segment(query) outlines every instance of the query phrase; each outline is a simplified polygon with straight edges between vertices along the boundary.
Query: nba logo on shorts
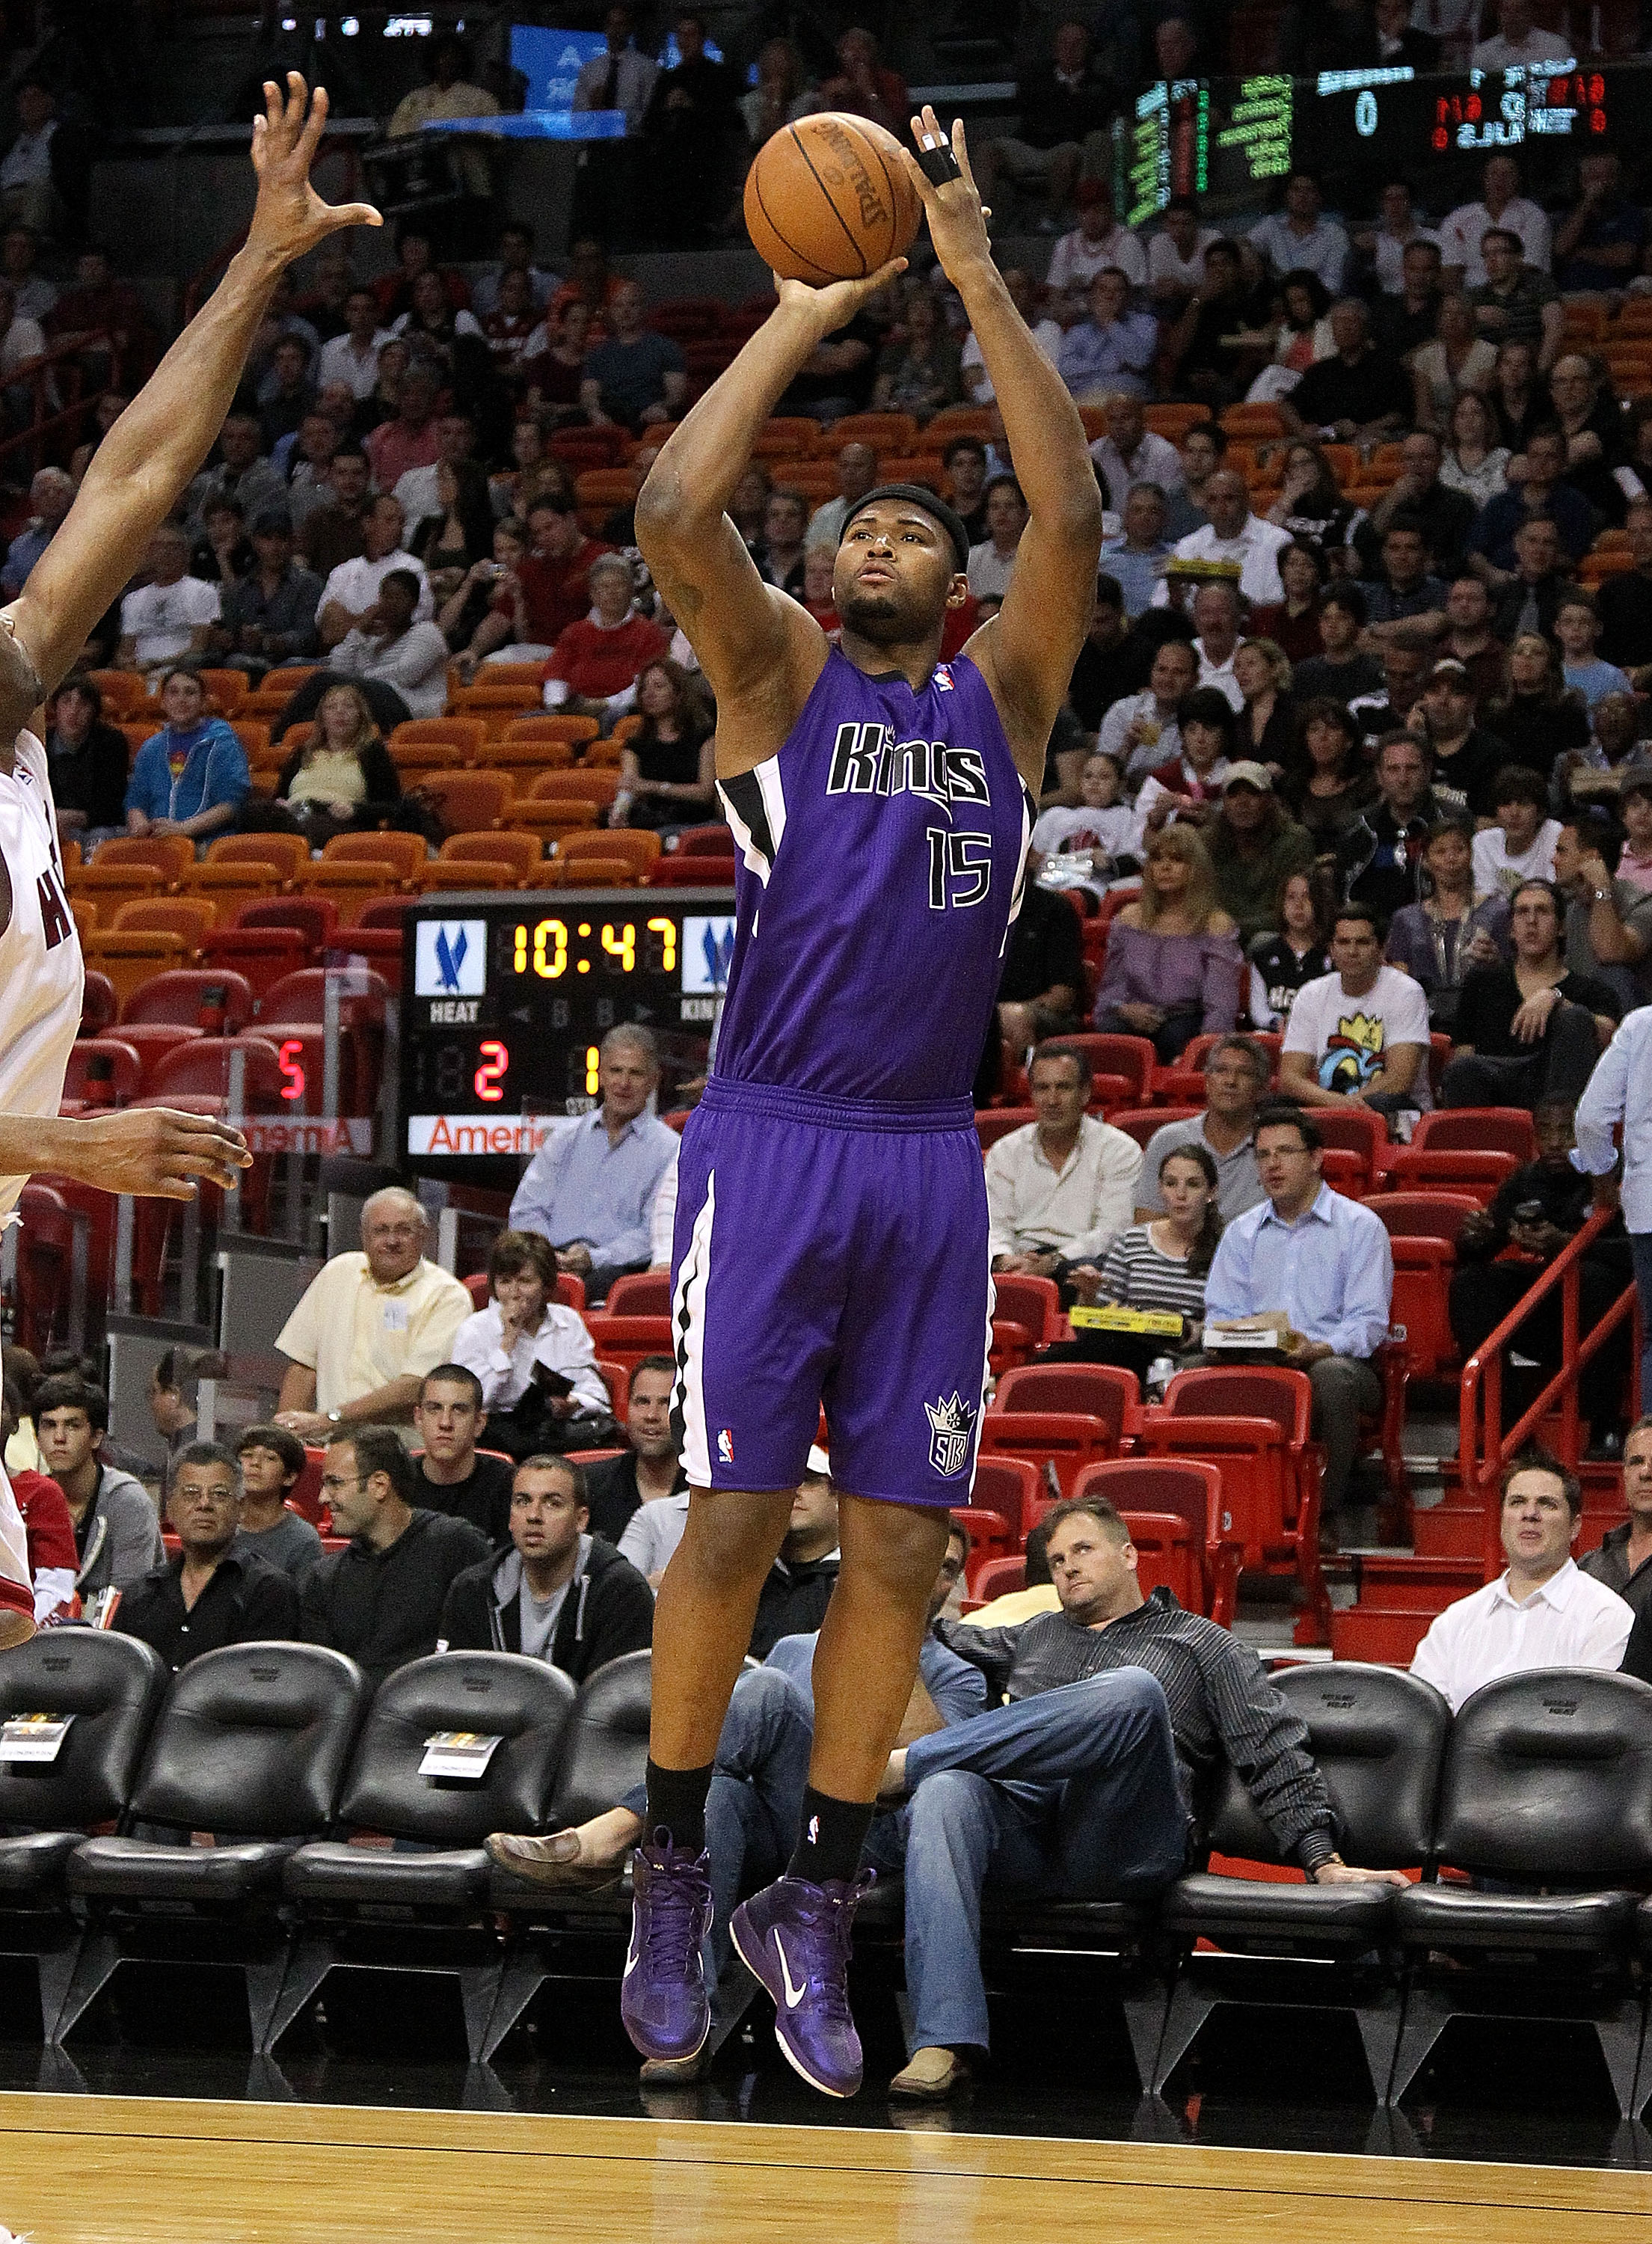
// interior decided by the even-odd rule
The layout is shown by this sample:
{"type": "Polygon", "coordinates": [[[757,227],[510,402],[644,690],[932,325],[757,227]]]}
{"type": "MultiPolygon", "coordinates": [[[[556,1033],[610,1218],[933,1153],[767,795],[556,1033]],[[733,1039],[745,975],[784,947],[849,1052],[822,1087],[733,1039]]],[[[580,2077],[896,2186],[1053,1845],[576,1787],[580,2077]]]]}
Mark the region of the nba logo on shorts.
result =
{"type": "Polygon", "coordinates": [[[728,1466],[733,1463],[734,1454],[732,1430],[725,1428],[719,1430],[717,1440],[718,1453],[719,1463],[728,1466]]]}
{"type": "Polygon", "coordinates": [[[932,1467],[942,1477],[954,1477],[964,1470],[969,1457],[975,1407],[963,1404],[956,1391],[951,1398],[940,1398],[935,1405],[924,1405],[932,1430],[929,1456],[932,1467]]]}

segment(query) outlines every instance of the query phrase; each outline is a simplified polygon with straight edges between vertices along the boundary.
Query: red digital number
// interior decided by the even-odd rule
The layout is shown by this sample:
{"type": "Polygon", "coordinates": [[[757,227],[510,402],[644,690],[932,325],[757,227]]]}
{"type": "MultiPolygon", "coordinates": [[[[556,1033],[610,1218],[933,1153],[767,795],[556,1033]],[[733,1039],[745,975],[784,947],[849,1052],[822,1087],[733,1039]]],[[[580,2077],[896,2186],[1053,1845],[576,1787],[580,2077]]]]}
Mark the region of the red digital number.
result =
{"type": "Polygon", "coordinates": [[[1479,122],[1483,112],[1483,105],[1480,97],[1476,94],[1471,93],[1464,103],[1464,114],[1469,122],[1479,122]]]}
{"type": "Polygon", "coordinates": [[[1596,134],[1602,134],[1608,130],[1605,112],[1600,109],[1593,109],[1590,113],[1590,131],[1596,134]]]}
{"type": "Polygon", "coordinates": [[[1432,134],[1432,143],[1436,151],[1445,151],[1450,147],[1450,135],[1444,125],[1436,125],[1432,134]]]}
{"type": "Polygon", "coordinates": [[[279,1068],[286,1081],[280,1095],[285,1099],[291,1101],[301,1100],[305,1095],[306,1076],[299,1058],[304,1049],[300,1039],[287,1039],[279,1047],[279,1068]]]}
{"type": "Polygon", "coordinates": [[[499,1040],[485,1040],[478,1046],[482,1063],[476,1070],[474,1079],[475,1094],[482,1101],[492,1103],[501,1101],[504,1094],[500,1082],[509,1069],[509,1057],[508,1047],[499,1040]]]}

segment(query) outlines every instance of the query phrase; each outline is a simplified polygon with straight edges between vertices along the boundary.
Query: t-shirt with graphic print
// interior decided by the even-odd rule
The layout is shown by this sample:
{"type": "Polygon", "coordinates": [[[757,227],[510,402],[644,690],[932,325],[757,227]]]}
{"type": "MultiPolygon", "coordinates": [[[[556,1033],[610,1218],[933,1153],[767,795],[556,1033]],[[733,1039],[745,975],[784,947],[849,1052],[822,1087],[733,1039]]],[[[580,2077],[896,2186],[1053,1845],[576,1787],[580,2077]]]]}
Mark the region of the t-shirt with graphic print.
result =
{"type": "Polygon", "coordinates": [[[1325,1090],[1345,1094],[1362,1090],[1383,1066],[1386,1053],[1399,1044],[1421,1044],[1425,1053],[1413,1084],[1413,1104],[1425,1112],[1432,1107],[1426,1058],[1430,1038],[1426,997],[1419,982],[1398,970],[1384,964],[1372,990],[1357,997],[1345,995],[1338,972],[1307,983],[1297,994],[1289,1014],[1282,1051],[1305,1054],[1314,1060],[1317,1083],[1325,1090]]]}

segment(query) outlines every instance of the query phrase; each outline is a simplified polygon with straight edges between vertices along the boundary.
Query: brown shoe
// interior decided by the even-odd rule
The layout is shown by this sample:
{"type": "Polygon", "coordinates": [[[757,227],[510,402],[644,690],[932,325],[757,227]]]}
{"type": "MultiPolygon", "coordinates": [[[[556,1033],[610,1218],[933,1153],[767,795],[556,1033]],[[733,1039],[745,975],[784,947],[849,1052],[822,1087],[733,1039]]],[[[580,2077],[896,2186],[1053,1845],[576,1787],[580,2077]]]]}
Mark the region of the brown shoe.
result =
{"type": "Polygon", "coordinates": [[[678,2059],[649,2059],[639,2067],[639,2085],[654,2088],[684,2087],[696,2085],[706,2077],[711,2068],[711,2054],[708,2045],[693,2057],[678,2059]]]}
{"type": "Polygon", "coordinates": [[[590,1893],[617,1886],[623,1875],[623,1863],[596,1865],[580,1862],[578,1834],[566,1829],[541,1838],[501,1833],[491,1834],[485,1842],[487,1852],[498,1867],[542,1887],[569,1893],[590,1893]]]}
{"type": "Polygon", "coordinates": [[[888,2092],[893,2097],[933,2102],[944,2100],[968,2081],[971,2071],[967,2062],[950,2048],[922,2048],[914,2052],[906,2067],[891,2081],[888,2092]]]}

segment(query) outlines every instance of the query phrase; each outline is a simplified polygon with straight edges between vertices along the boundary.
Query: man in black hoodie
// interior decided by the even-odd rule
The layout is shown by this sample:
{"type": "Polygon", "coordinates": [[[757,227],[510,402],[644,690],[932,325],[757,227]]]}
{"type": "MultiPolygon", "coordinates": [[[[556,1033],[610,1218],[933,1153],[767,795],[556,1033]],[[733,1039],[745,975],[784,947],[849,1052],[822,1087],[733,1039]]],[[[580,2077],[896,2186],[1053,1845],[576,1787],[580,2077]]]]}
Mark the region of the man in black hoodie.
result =
{"type": "Polygon", "coordinates": [[[651,1645],[654,1598],[643,1575],[602,1538],[590,1535],[583,1469],[568,1458],[544,1454],[523,1462],[514,1474],[509,1517],[510,1551],[469,1568],[452,1583],[442,1613],[440,1650],[497,1650],[525,1653],[563,1670],[577,1686],[608,1661],[651,1645]]]}
{"type": "Polygon", "coordinates": [[[352,1538],[345,1551],[329,1554],[314,1565],[302,1585],[300,1607],[303,1638],[343,1652],[364,1667],[374,1686],[397,1667],[436,1651],[443,1605],[455,1577],[489,1557],[488,1539],[469,1522],[414,1506],[420,1483],[415,1462],[391,1429],[364,1424],[338,1434],[328,1443],[320,1485],[336,1530],[352,1538]]]}

